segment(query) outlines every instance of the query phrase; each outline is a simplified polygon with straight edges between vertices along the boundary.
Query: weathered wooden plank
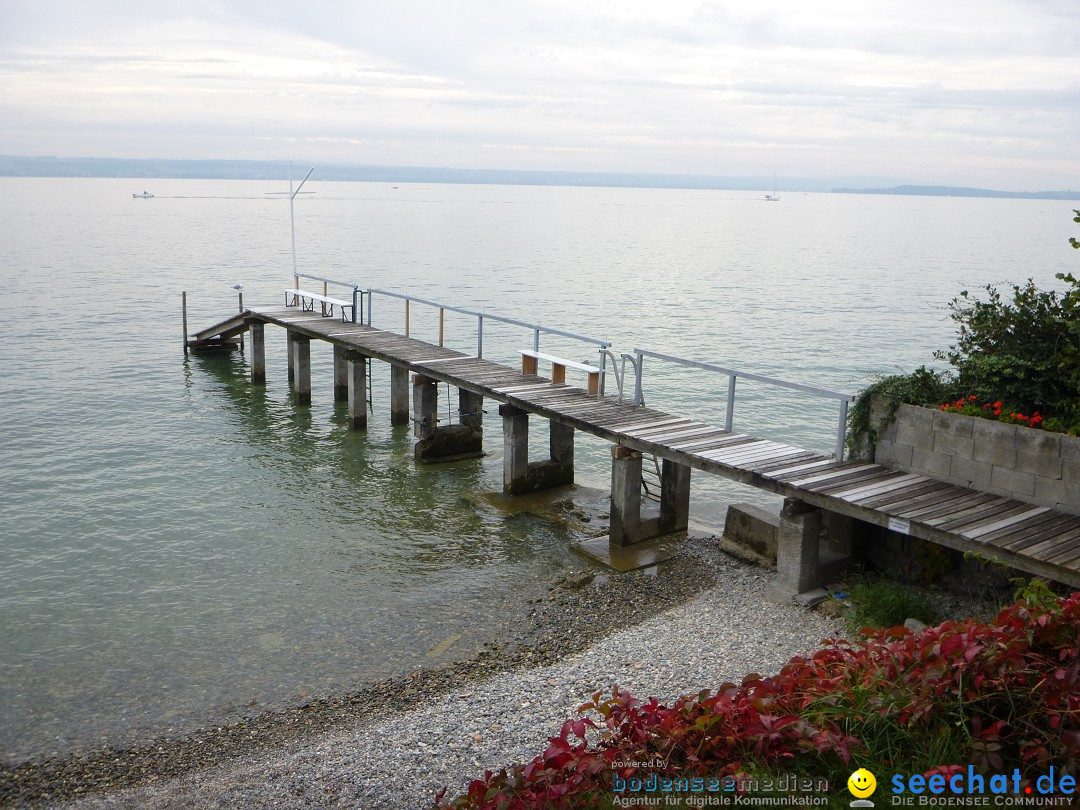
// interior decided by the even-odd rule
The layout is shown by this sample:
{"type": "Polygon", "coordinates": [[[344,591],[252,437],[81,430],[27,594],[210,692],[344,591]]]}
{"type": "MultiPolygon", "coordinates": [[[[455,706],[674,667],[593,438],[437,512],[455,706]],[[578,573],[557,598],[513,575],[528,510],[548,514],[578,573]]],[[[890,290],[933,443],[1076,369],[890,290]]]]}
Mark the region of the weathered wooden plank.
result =
{"type": "Polygon", "coordinates": [[[537,412],[552,411],[557,411],[561,405],[572,406],[580,403],[586,396],[584,390],[568,387],[558,392],[554,392],[550,394],[532,395],[525,393],[509,396],[513,399],[534,407],[537,412]]]}
{"type": "Polygon", "coordinates": [[[1080,517],[1052,512],[1043,516],[1030,524],[1020,527],[1010,527],[987,535],[981,538],[983,542],[1002,547],[1008,551],[1017,552],[1037,547],[1045,540],[1058,536],[1064,532],[1074,528],[1080,528],[1080,517]]]}
{"type": "Polygon", "coordinates": [[[920,520],[924,524],[938,528],[943,531],[959,534],[962,529],[981,525],[992,518],[999,516],[1005,517],[1028,506],[1013,499],[999,496],[995,499],[972,507],[959,513],[947,514],[928,519],[920,520]]]}
{"type": "Polygon", "coordinates": [[[995,500],[998,496],[988,493],[982,493],[960,488],[956,488],[960,491],[954,496],[944,500],[929,496],[923,504],[918,500],[914,503],[902,509],[892,509],[888,511],[895,516],[911,520],[921,521],[943,514],[954,513],[965,508],[995,500]]]}
{"type": "Polygon", "coordinates": [[[739,458],[747,454],[754,454],[762,450],[775,448],[774,444],[762,439],[754,438],[749,441],[713,449],[697,451],[692,454],[714,461],[739,458]]]}
{"type": "Polygon", "coordinates": [[[660,441],[659,437],[683,429],[694,427],[701,427],[700,423],[696,423],[692,420],[688,419],[662,426],[656,426],[649,428],[631,428],[621,431],[627,435],[634,438],[647,439],[651,441],[660,441]]]}
{"type": "Polygon", "coordinates": [[[899,517],[907,514],[908,510],[923,509],[931,509],[938,505],[971,495],[971,491],[962,487],[942,482],[936,482],[938,486],[920,493],[911,495],[898,501],[868,508],[883,512],[891,517],[899,517]]]}
{"type": "Polygon", "coordinates": [[[939,491],[948,485],[936,480],[922,476],[922,480],[914,482],[902,488],[892,491],[873,496],[861,497],[857,499],[851,499],[853,503],[866,507],[878,509],[884,509],[890,506],[933,491],[939,491]]]}
{"type": "Polygon", "coordinates": [[[791,466],[793,462],[806,461],[813,459],[819,460],[823,458],[820,454],[810,451],[794,448],[794,449],[766,460],[760,460],[753,465],[752,470],[758,473],[765,473],[775,469],[787,466],[791,466]]]}
{"type": "MultiPolygon", "coordinates": [[[[686,440],[699,439],[717,432],[717,428],[700,423],[694,423],[691,427],[661,428],[654,431],[649,431],[650,440],[663,443],[670,446],[674,442],[678,440],[686,440]]],[[[638,438],[642,438],[642,434],[636,434],[638,438]]]]}
{"type": "Polygon", "coordinates": [[[742,444],[753,441],[754,437],[743,434],[732,434],[722,430],[718,435],[710,437],[704,436],[697,440],[682,442],[672,446],[675,449],[688,452],[698,452],[728,446],[742,444]]]}
{"type": "MultiPolygon", "coordinates": [[[[554,385],[549,381],[536,382],[524,383],[517,385],[507,387],[495,388],[494,392],[506,395],[514,395],[531,390],[550,389],[554,385]]],[[[563,385],[559,387],[567,387],[563,385]]]]}
{"type": "Polygon", "coordinates": [[[837,462],[834,467],[825,469],[810,475],[787,477],[780,478],[790,485],[806,489],[815,484],[823,483],[833,480],[838,480],[860,474],[868,471],[880,469],[878,465],[853,462],[837,462]]]}
{"type": "Polygon", "coordinates": [[[996,520],[978,527],[960,530],[959,534],[972,540],[977,540],[987,535],[1002,529],[1017,526],[1052,511],[1045,507],[1037,507],[1033,508],[1029,506],[1027,510],[1008,516],[1003,516],[996,520]]]}
{"type": "Polygon", "coordinates": [[[755,458],[741,460],[737,466],[746,471],[757,473],[761,468],[765,468],[783,463],[790,463],[790,460],[794,457],[791,451],[774,451],[755,458]]]}
{"type": "Polygon", "coordinates": [[[1063,533],[1054,538],[1054,542],[1050,544],[1044,549],[1029,554],[1033,557],[1048,562],[1065,565],[1069,560],[1069,567],[1075,567],[1075,559],[1080,550],[1080,529],[1063,533]]]}
{"type": "Polygon", "coordinates": [[[829,494],[849,502],[855,502],[860,499],[891,492],[911,486],[914,482],[925,481],[925,477],[915,474],[900,474],[862,486],[854,486],[832,491],[829,494]]]}
{"type": "Polygon", "coordinates": [[[819,461],[805,462],[801,462],[770,471],[765,477],[780,481],[785,480],[790,477],[802,474],[807,474],[813,471],[821,471],[827,469],[831,469],[842,463],[830,458],[823,458],[819,461]]]}
{"type": "Polygon", "coordinates": [[[681,422],[690,421],[683,418],[670,416],[665,414],[660,415],[664,418],[657,419],[641,424],[632,423],[625,425],[625,429],[620,425],[613,425],[607,426],[607,429],[616,432],[626,433],[626,430],[632,428],[643,429],[647,427],[657,427],[681,422]]]}
{"type": "Polygon", "coordinates": [[[778,452],[778,448],[768,445],[759,444],[755,445],[747,444],[743,452],[735,454],[734,448],[706,453],[698,455],[712,462],[743,469],[759,461],[771,458],[778,452]]]}
{"type": "Polygon", "coordinates": [[[886,468],[876,467],[872,469],[837,477],[829,481],[803,486],[809,491],[830,495],[837,491],[858,486],[863,486],[889,479],[900,474],[886,468]]]}
{"type": "Polygon", "coordinates": [[[790,447],[780,446],[762,446],[752,451],[748,448],[746,452],[734,456],[734,447],[731,453],[726,453],[721,457],[716,459],[745,469],[764,461],[780,458],[786,453],[790,451],[790,447]]]}

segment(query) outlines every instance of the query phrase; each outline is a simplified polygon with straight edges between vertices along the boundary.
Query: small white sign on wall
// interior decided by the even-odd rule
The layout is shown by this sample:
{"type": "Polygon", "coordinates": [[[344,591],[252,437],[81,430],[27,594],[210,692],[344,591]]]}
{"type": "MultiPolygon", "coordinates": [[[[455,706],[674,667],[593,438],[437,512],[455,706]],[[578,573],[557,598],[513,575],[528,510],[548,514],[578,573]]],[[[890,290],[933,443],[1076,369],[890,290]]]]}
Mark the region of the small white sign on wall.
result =
{"type": "Polygon", "coordinates": [[[897,532],[907,535],[910,534],[910,522],[906,520],[898,518],[889,518],[887,526],[888,529],[897,532]]]}

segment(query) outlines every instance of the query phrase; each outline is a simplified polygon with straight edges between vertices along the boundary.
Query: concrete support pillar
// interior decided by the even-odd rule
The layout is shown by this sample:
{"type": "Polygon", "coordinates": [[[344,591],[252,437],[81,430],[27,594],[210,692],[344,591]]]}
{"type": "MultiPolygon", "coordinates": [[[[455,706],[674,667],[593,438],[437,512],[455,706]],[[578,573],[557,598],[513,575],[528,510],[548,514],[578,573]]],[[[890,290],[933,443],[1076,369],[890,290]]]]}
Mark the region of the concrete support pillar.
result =
{"type": "Polygon", "coordinates": [[[644,539],[641,524],[641,480],[642,458],[641,453],[619,446],[613,446],[612,451],[612,472],[609,541],[612,545],[627,546],[644,539]]]}
{"type": "Polygon", "coordinates": [[[459,421],[461,425],[481,429],[483,424],[483,396],[464,389],[459,389],[459,421]]]}
{"type": "Polygon", "coordinates": [[[408,425],[410,420],[409,397],[409,373],[406,367],[391,364],[390,397],[390,413],[391,425],[395,426],[408,425]]]}
{"type": "Polygon", "coordinates": [[[437,425],[438,392],[437,381],[418,374],[413,376],[413,436],[422,441],[434,435],[437,425]]]}
{"type": "Polygon", "coordinates": [[[334,374],[334,399],[336,402],[347,401],[349,398],[349,376],[348,361],[346,357],[347,349],[341,346],[334,345],[333,350],[334,374]]]}
{"type": "Polygon", "coordinates": [[[781,587],[791,595],[803,593],[821,585],[819,573],[819,541],[822,523],[821,511],[797,499],[787,498],[781,511],[777,540],[777,569],[781,587]]]}
{"type": "Polygon", "coordinates": [[[504,460],[503,491],[509,494],[520,494],[529,491],[526,487],[529,469],[528,454],[528,425],[529,416],[527,412],[509,405],[500,405],[499,410],[503,424],[504,448],[504,460]]]}
{"type": "Polygon", "coordinates": [[[294,388],[299,405],[311,405],[311,376],[310,353],[310,339],[304,336],[296,335],[292,339],[291,344],[293,360],[294,388]]]}
{"type": "Polygon", "coordinates": [[[295,361],[293,343],[295,335],[291,330],[286,330],[287,344],[287,365],[288,371],[287,378],[290,385],[293,384],[295,376],[295,361]]]}
{"type": "Polygon", "coordinates": [[[689,519],[691,468],[666,459],[662,461],[661,476],[661,493],[660,514],[658,520],[658,535],[687,530],[689,519]]]}
{"type": "Polygon", "coordinates": [[[251,372],[251,383],[256,384],[264,384],[266,379],[265,364],[265,333],[264,324],[260,321],[250,321],[252,351],[250,368],[251,372]]]}
{"type": "Polygon", "coordinates": [[[428,463],[453,461],[483,456],[482,427],[465,424],[439,426],[437,421],[438,405],[438,382],[418,374],[413,377],[414,434],[418,440],[414,448],[415,457],[419,461],[428,463]]]}
{"type": "Polygon", "coordinates": [[[689,516],[691,468],[668,460],[663,461],[661,471],[661,487],[659,515],[646,519],[642,517],[641,473],[642,459],[641,453],[621,446],[612,447],[612,476],[609,542],[616,546],[626,546],[687,529],[689,516]]]}
{"type": "Polygon", "coordinates": [[[503,419],[504,443],[504,479],[503,490],[508,494],[517,495],[572,484],[574,480],[574,429],[556,422],[549,422],[550,434],[549,441],[550,459],[530,462],[528,456],[529,413],[511,406],[503,405],[499,409],[503,419]]]}
{"type": "Polygon", "coordinates": [[[571,475],[571,484],[574,462],[574,445],[575,431],[573,427],[549,420],[549,447],[550,459],[562,466],[569,468],[571,475]]]}
{"type": "Polygon", "coordinates": [[[346,389],[348,404],[348,422],[350,430],[366,430],[368,409],[367,400],[367,370],[368,358],[358,352],[346,351],[344,359],[346,370],[346,389]]]}

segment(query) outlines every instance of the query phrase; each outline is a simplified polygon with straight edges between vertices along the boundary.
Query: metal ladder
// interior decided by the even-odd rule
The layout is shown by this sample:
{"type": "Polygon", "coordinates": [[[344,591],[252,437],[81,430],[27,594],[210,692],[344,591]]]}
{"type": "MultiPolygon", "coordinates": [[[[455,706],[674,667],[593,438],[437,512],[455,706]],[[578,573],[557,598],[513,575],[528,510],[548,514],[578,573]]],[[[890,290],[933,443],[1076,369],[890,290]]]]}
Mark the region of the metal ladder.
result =
{"type": "MultiPolygon", "coordinates": [[[[612,370],[618,390],[618,399],[621,403],[624,398],[624,384],[626,380],[626,362],[630,363],[635,373],[635,406],[644,406],[644,396],[637,383],[640,376],[640,357],[623,352],[620,358],[606,347],[600,350],[604,367],[606,367],[606,359],[611,358],[612,370]]],[[[641,487],[643,497],[658,502],[660,498],[662,477],[660,459],[653,454],[643,453],[642,462],[641,487]]],[[[604,383],[607,371],[601,375],[600,399],[604,396],[604,383]]]]}

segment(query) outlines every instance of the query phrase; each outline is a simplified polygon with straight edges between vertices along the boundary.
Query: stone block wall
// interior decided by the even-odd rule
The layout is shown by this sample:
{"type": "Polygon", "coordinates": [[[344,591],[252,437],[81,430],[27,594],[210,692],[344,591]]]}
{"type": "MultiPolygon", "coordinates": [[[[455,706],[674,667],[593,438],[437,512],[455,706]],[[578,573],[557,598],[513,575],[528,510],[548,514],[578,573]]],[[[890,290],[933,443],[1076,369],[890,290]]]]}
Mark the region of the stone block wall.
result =
{"type": "Polygon", "coordinates": [[[1021,500],[1080,515],[1080,438],[922,407],[902,405],[891,423],[880,430],[874,452],[874,461],[882,465],[1021,500]]]}

